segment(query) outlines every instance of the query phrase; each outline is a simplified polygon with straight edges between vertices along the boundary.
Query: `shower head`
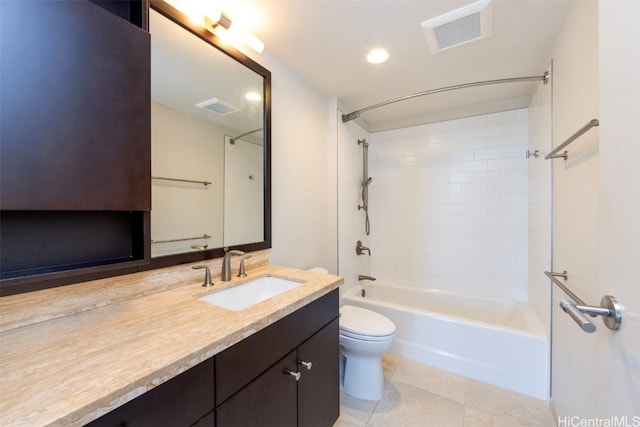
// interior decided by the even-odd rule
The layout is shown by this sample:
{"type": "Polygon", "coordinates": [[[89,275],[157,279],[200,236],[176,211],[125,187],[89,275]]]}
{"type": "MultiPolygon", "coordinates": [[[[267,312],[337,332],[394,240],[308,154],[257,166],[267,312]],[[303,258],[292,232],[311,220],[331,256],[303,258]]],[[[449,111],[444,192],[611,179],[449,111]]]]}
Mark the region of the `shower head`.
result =
{"type": "Polygon", "coordinates": [[[372,177],[369,177],[365,182],[365,186],[369,186],[370,185],[372,181],[372,177]]]}

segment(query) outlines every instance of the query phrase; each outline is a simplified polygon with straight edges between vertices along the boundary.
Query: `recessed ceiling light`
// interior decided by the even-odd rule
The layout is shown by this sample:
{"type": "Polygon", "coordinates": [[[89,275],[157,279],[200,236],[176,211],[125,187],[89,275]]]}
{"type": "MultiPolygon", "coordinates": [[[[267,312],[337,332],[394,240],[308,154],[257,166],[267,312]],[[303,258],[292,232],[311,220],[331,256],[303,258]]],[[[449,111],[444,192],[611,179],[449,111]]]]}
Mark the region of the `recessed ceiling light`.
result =
{"type": "Polygon", "coordinates": [[[378,48],[379,49],[374,49],[369,52],[367,56],[367,61],[373,64],[376,64],[385,62],[389,57],[389,56],[388,52],[384,49],[378,48]]]}
{"type": "Polygon", "coordinates": [[[245,94],[245,98],[250,101],[259,101],[262,99],[261,95],[255,92],[249,92],[245,94]]]}

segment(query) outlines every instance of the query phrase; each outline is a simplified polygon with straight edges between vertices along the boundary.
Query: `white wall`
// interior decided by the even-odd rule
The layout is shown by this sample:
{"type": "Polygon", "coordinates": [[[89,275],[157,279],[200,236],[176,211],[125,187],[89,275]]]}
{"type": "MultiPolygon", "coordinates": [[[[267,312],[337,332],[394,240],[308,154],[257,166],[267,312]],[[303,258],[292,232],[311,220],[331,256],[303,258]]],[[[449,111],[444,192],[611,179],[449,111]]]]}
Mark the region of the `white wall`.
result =
{"type": "Polygon", "coordinates": [[[604,294],[614,294],[627,307],[621,331],[615,332],[607,329],[600,319],[594,319],[598,329],[594,334],[585,334],[556,304],[565,297],[561,291],[554,289],[552,355],[552,400],[561,421],[574,416],[584,418],[640,415],[640,324],[639,269],[640,213],[638,206],[640,181],[637,119],[640,115],[638,103],[640,62],[640,10],[637,2],[575,2],[555,43],[554,60],[554,141],[557,145],[593,118],[599,118],[602,126],[591,130],[569,147],[569,161],[554,160],[554,269],[569,271],[568,287],[588,303],[597,305],[604,294]]]}
{"type": "Polygon", "coordinates": [[[528,138],[528,109],[522,109],[376,133],[371,136],[371,161],[370,174],[373,178],[370,195],[371,225],[372,272],[374,276],[420,287],[438,288],[484,296],[522,300],[527,300],[527,161],[524,156],[528,138]]]}
{"type": "Polygon", "coordinates": [[[254,55],[254,59],[272,72],[272,245],[270,263],[299,268],[322,266],[335,273],[337,269],[336,246],[336,218],[335,203],[331,203],[336,197],[335,148],[336,141],[335,116],[335,106],[330,98],[323,95],[300,78],[284,65],[266,53],[260,56],[254,55]]]}
{"type": "Polygon", "coordinates": [[[261,242],[264,237],[264,190],[263,168],[264,151],[263,145],[237,139],[231,145],[231,137],[225,137],[224,154],[224,245],[229,246],[251,242],[261,242]]]}
{"type": "MultiPolygon", "coordinates": [[[[213,236],[205,242],[211,247],[222,247],[223,240],[224,134],[225,130],[196,119],[157,103],[152,103],[152,176],[197,180],[212,182],[208,185],[156,180],[152,180],[151,240],[170,240],[207,234],[213,236]]],[[[192,251],[190,244],[204,244],[205,240],[192,240],[172,243],[151,245],[153,257],[179,252],[192,251]]]]}
{"type": "MultiPolygon", "coordinates": [[[[597,406],[600,414],[621,414],[640,416],[640,127],[638,121],[640,117],[640,2],[602,1],[600,5],[599,24],[600,59],[599,63],[600,81],[600,119],[602,124],[600,131],[600,192],[599,196],[600,214],[599,228],[600,236],[600,294],[613,294],[625,305],[624,325],[618,333],[603,329],[598,336],[599,343],[597,375],[599,387],[597,406]],[[609,393],[610,384],[615,384],[614,390],[609,393]]],[[[640,418],[636,418],[636,423],[640,423],[640,418]]]]}

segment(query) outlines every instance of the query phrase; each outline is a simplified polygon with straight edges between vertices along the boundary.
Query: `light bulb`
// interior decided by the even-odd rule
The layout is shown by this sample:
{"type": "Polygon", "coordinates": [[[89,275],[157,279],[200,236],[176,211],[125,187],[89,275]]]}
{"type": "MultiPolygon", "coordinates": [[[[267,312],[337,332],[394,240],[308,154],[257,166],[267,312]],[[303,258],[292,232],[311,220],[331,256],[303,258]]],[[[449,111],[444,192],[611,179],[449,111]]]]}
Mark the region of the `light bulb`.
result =
{"type": "Polygon", "coordinates": [[[367,56],[367,61],[373,64],[376,64],[384,62],[389,58],[389,55],[387,51],[383,49],[379,48],[370,51],[367,56]]]}

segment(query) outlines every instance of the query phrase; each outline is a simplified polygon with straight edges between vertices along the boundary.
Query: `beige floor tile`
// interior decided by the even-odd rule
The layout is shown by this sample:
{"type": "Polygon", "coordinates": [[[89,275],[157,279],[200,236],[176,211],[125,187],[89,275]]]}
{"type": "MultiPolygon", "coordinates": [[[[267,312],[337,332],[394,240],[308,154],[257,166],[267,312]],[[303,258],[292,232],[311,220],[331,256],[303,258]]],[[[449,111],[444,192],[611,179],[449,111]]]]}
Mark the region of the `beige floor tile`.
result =
{"type": "Polygon", "coordinates": [[[366,422],[347,414],[341,414],[336,423],[332,427],[362,427],[366,426],[366,422]]]}
{"type": "Polygon", "coordinates": [[[344,415],[357,419],[366,423],[369,419],[373,411],[378,404],[378,401],[368,401],[355,398],[342,392],[340,393],[341,413],[341,417],[344,415]]]}
{"type": "Polygon", "coordinates": [[[402,359],[401,357],[391,353],[387,353],[383,355],[382,359],[383,373],[385,378],[389,378],[393,376],[399,364],[402,359]]]}
{"type": "Polygon", "coordinates": [[[496,421],[502,423],[497,425],[506,425],[508,424],[520,426],[554,426],[555,424],[552,417],[548,402],[477,381],[473,380],[467,380],[465,399],[465,405],[470,408],[490,414],[494,417],[496,421]]]}
{"type": "Polygon", "coordinates": [[[548,424],[547,422],[537,419],[522,419],[518,417],[507,416],[491,414],[474,409],[469,407],[465,407],[465,414],[464,427],[548,427],[555,427],[554,423],[548,424]]]}
{"type": "Polygon", "coordinates": [[[465,407],[464,427],[495,427],[494,418],[491,414],[474,409],[469,407],[465,407]]]}
{"type": "Polygon", "coordinates": [[[384,397],[374,411],[369,421],[368,425],[375,427],[388,427],[392,426],[405,427],[427,427],[431,426],[440,427],[462,427],[464,420],[464,406],[460,404],[404,383],[390,380],[384,397]]]}
{"type": "Polygon", "coordinates": [[[388,353],[383,358],[383,368],[385,376],[385,396],[378,402],[360,400],[341,393],[341,416],[334,427],[426,427],[430,426],[447,427],[556,427],[547,402],[417,363],[388,353]]]}
{"type": "Polygon", "coordinates": [[[406,359],[402,359],[394,373],[393,379],[403,382],[430,392],[454,401],[458,403],[464,404],[465,398],[465,390],[467,379],[464,377],[406,359]]]}

